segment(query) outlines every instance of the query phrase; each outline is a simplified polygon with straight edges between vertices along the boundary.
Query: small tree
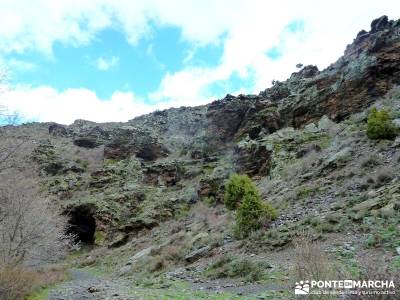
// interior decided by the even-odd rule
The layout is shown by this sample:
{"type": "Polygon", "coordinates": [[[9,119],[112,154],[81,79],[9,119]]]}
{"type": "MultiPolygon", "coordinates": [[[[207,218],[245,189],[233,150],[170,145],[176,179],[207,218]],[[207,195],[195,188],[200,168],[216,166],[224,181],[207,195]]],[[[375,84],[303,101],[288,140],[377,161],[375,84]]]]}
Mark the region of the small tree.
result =
{"type": "Polygon", "coordinates": [[[235,230],[235,235],[239,237],[246,237],[253,231],[260,229],[261,227],[277,217],[277,212],[269,203],[263,202],[260,194],[253,182],[247,175],[243,175],[234,174],[230,178],[226,186],[225,199],[225,204],[228,209],[233,210],[237,210],[235,230]]]}
{"type": "Polygon", "coordinates": [[[276,219],[277,213],[275,209],[268,203],[263,202],[259,194],[246,194],[241,205],[239,207],[237,211],[236,220],[235,231],[235,235],[239,237],[247,237],[250,233],[259,229],[264,225],[268,224],[272,220],[276,219]]]}
{"type": "Polygon", "coordinates": [[[243,199],[245,194],[257,194],[257,189],[251,179],[246,175],[233,174],[229,179],[225,187],[225,194],[224,199],[225,205],[228,209],[232,210],[236,210],[240,205],[243,199]]]}
{"type": "Polygon", "coordinates": [[[368,116],[367,127],[367,136],[371,139],[392,139],[396,136],[398,131],[395,125],[392,121],[390,114],[387,110],[383,109],[379,111],[374,106],[371,110],[368,116]]]}

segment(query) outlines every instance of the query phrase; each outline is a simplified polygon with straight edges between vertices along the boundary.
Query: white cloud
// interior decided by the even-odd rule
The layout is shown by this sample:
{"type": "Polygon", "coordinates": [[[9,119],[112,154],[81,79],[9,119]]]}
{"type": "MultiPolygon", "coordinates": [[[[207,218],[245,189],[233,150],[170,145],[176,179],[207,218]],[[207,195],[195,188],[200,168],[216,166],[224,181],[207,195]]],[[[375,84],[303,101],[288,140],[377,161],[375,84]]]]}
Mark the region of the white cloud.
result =
{"type": "Polygon", "coordinates": [[[116,66],[119,62],[119,58],[114,56],[113,56],[109,58],[99,57],[96,62],[96,67],[101,71],[106,71],[116,66]]]}
{"type": "Polygon", "coordinates": [[[84,119],[99,122],[114,122],[127,121],[137,116],[152,112],[157,109],[161,110],[180,106],[184,104],[174,100],[151,104],[146,103],[142,98],[136,96],[131,92],[125,92],[117,91],[113,93],[109,99],[100,99],[93,91],[84,88],[74,89],[68,89],[64,91],[58,91],[52,87],[44,86],[36,87],[22,86],[18,86],[11,89],[3,89],[0,94],[0,106],[6,106],[9,111],[18,112],[24,120],[48,122],[53,121],[68,125],[77,119],[84,119]]]}
{"type": "MultiPolygon", "coordinates": [[[[303,1],[292,1],[286,0],[273,3],[266,1],[234,1],[233,8],[229,5],[221,9],[219,16],[227,22],[213,23],[213,13],[210,21],[207,17],[207,24],[211,23],[216,27],[216,32],[227,30],[228,34],[223,42],[224,50],[221,63],[213,68],[189,68],[166,74],[157,92],[151,95],[159,99],[174,99],[181,102],[187,102],[191,99],[211,100],[208,87],[218,80],[226,80],[236,72],[244,78],[248,76],[250,70],[256,83],[248,90],[241,88],[239,92],[257,93],[269,86],[273,79],[283,80],[296,70],[295,65],[299,63],[316,65],[322,70],[341,56],[347,44],[351,43],[357,32],[363,29],[369,29],[370,23],[374,18],[386,14],[393,18],[398,18],[392,12],[400,10],[400,3],[393,1],[347,1],[341,0],[333,2],[307,0],[303,1]],[[285,30],[286,26],[296,20],[304,22],[304,32],[291,33],[285,30]],[[278,60],[272,60],[266,56],[266,51],[277,45],[284,55],[278,60]],[[237,14],[233,17],[224,15],[227,7],[230,14],[237,14]]],[[[239,91],[226,90],[226,93],[234,93],[239,91]]],[[[212,40],[211,34],[208,39],[212,40]]]]}
{"type": "MultiPolygon", "coordinates": [[[[369,29],[371,20],[386,13],[391,18],[399,18],[395,13],[400,11],[400,2],[393,0],[322,1],[310,0],[299,1],[295,0],[270,1],[260,0],[206,0],[202,1],[176,0],[96,0],[86,1],[76,0],[64,1],[42,0],[1,0],[0,5],[0,52],[7,53],[14,51],[22,52],[31,49],[48,54],[52,54],[52,46],[57,41],[67,45],[79,46],[89,44],[100,30],[110,27],[116,28],[124,33],[129,43],[136,44],[141,38],[151,36],[152,24],[178,26],[182,31],[182,38],[192,43],[194,49],[204,45],[222,43],[224,51],[219,64],[208,68],[192,66],[184,68],[174,73],[168,72],[162,80],[158,89],[149,94],[149,99],[156,102],[157,107],[172,105],[192,105],[212,100],[214,95],[210,94],[210,86],[216,81],[228,80],[235,72],[244,78],[251,73],[256,83],[247,92],[257,92],[268,86],[272,79],[283,80],[293,72],[297,63],[315,64],[322,68],[335,61],[361,29],[369,29]],[[303,20],[305,25],[304,32],[296,34],[285,32],[284,27],[294,20],[303,20]],[[265,55],[267,50],[274,46],[279,46],[284,55],[278,60],[272,60],[265,55]]],[[[34,101],[43,101],[39,96],[44,95],[51,107],[57,107],[54,103],[58,101],[64,103],[59,107],[69,107],[67,98],[73,91],[79,94],[83,102],[100,103],[101,108],[92,108],[79,111],[72,105],[68,118],[84,117],[88,119],[103,120],[109,119],[105,106],[113,111],[113,117],[127,118],[127,115],[117,114],[118,109],[112,109],[111,104],[119,107],[114,95],[124,95],[130,99],[128,107],[122,114],[136,114],[134,107],[140,107],[139,111],[146,111],[156,107],[144,104],[129,93],[115,93],[108,102],[99,100],[94,93],[87,90],[70,90],[59,92],[47,87],[15,91],[15,97],[28,97],[32,93],[34,101]],[[91,100],[84,98],[83,93],[91,100]]],[[[103,60],[98,65],[100,69],[106,69],[111,66],[109,61],[103,60]]],[[[36,112],[41,116],[41,121],[58,118],[36,112]]],[[[225,91],[232,94],[236,91],[225,91]]]]}
{"type": "Polygon", "coordinates": [[[70,89],[63,91],[58,91],[53,88],[45,86],[34,88],[19,86],[0,95],[0,105],[4,105],[11,111],[16,111],[22,114],[23,118],[28,120],[55,121],[65,124],[71,123],[76,119],[86,119],[99,122],[114,121],[126,121],[136,116],[152,111],[153,107],[146,104],[132,93],[128,92],[116,92],[108,99],[99,99],[94,92],[87,89],[70,89]]]}

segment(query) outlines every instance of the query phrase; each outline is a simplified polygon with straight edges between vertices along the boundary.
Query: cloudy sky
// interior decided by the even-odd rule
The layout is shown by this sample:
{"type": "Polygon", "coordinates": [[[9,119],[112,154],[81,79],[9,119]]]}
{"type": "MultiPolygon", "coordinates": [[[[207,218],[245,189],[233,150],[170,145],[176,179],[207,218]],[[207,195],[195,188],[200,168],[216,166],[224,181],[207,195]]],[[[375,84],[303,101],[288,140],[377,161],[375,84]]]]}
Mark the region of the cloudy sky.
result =
{"type": "Polygon", "coordinates": [[[400,18],[400,1],[384,0],[337,0],[333,1],[289,0],[272,1],[264,0],[70,0],[66,1],[46,0],[0,0],[0,63],[2,70],[7,70],[8,87],[1,92],[0,103],[21,114],[28,120],[51,121],[68,124],[79,118],[97,121],[125,121],[141,114],[174,106],[190,106],[202,104],[222,97],[226,94],[257,93],[270,85],[273,79],[284,80],[294,71],[296,63],[315,64],[321,69],[336,60],[361,29],[369,30],[371,20],[385,14],[391,19],[400,18]]]}

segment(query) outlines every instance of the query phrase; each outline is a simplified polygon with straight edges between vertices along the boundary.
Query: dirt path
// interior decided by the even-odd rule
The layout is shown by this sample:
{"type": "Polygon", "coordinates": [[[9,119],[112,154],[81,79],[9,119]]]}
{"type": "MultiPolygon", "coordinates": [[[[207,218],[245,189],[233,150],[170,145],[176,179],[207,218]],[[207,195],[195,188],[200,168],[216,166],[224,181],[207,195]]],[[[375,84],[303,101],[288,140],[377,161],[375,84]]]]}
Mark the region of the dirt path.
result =
{"type": "Polygon", "coordinates": [[[114,279],[109,279],[96,276],[84,270],[73,269],[70,271],[71,279],[63,283],[49,293],[48,300],[73,300],[88,299],[103,300],[110,299],[117,300],[140,299],[129,295],[128,294],[129,286],[127,282],[114,279]]]}
{"type": "MultiPolygon", "coordinates": [[[[79,269],[70,269],[70,279],[50,291],[48,297],[49,300],[124,300],[160,299],[254,299],[268,299],[262,296],[265,292],[277,292],[281,288],[276,285],[256,283],[252,284],[228,279],[198,281],[192,278],[183,278],[178,276],[162,287],[150,287],[146,288],[135,286],[127,279],[115,277],[99,276],[85,270],[79,269]],[[186,283],[189,285],[183,286],[179,283],[186,283]],[[198,295],[197,291],[203,293],[198,295]],[[221,297],[224,293],[226,297],[221,297]],[[229,294],[233,298],[228,298],[229,294]]],[[[277,297],[273,299],[286,299],[283,297],[277,297]]]]}

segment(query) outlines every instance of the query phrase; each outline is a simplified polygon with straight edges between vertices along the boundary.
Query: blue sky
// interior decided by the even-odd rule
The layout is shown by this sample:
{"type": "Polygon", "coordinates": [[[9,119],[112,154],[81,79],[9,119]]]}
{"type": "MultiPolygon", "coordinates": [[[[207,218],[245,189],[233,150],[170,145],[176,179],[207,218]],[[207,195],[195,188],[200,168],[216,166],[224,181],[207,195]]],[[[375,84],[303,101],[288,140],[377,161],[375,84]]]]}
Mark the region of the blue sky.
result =
{"type": "Polygon", "coordinates": [[[276,6],[257,0],[184,1],[172,0],[167,2],[158,0],[140,1],[113,1],[109,0],[71,1],[55,4],[49,0],[28,1],[24,0],[2,0],[0,4],[0,19],[3,23],[0,30],[0,62],[3,70],[8,70],[8,88],[0,94],[0,103],[19,113],[27,120],[50,121],[69,123],[78,118],[100,121],[125,121],[143,113],[174,106],[203,104],[222,97],[226,94],[256,93],[269,86],[273,79],[283,80],[296,70],[296,63],[315,64],[322,68],[337,59],[359,30],[368,29],[372,19],[386,13],[390,15],[395,7],[400,7],[395,1],[383,1],[377,5],[374,1],[347,3],[348,10],[342,11],[339,1],[323,5],[308,0],[299,5],[296,1],[284,1],[276,6]]]}
{"type": "MultiPolygon", "coordinates": [[[[11,68],[12,76],[10,80],[10,84],[25,84],[34,87],[49,85],[59,90],[64,90],[70,88],[86,88],[92,90],[102,99],[109,99],[115,91],[134,91],[137,96],[145,98],[148,93],[156,90],[167,72],[174,73],[184,68],[197,67],[212,67],[218,65],[224,52],[223,43],[194,46],[182,38],[182,32],[178,27],[153,25],[150,35],[133,46],[125,39],[124,34],[114,29],[106,29],[98,33],[95,38],[90,44],[76,47],[57,42],[53,46],[52,55],[44,55],[36,51],[29,51],[22,53],[10,53],[4,57],[9,61],[31,64],[31,68],[11,68]]],[[[237,72],[232,72],[228,79],[212,83],[209,89],[212,96],[221,97],[228,93],[244,88],[246,90],[250,89],[254,80],[253,76],[240,77],[237,72]]],[[[304,22],[300,20],[293,20],[282,30],[294,34],[304,31],[304,22]]],[[[272,60],[278,60],[283,56],[281,42],[266,51],[266,56],[272,60]]]]}
{"type": "Polygon", "coordinates": [[[10,79],[10,84],[28,84],[34,87],[49,85],[60,90],[71,88],[85,88],[95,91],[100,98],[107,99],[116,91],[134,91],[137,96],[145,98],[148,93],[156,90],[166,72],[176,72],[185,67],[196,66],[206,67],[216,65],[223,54],[222,44],[217,45],[213,44],[195,48],[181,38],[181,31],[178,27],[167,26],[163,27],[154,27],[150,36],[142,40],[136,45],[129,44],[122,33],[116,30],[108,29],[99,32],[92,43],[79,47],[73,47],[56,42],[53,47],[53,52],[50,57],[34,51],[29,51],[21,54],[11,53],[5,56],[6,60],[23,62],[33,64],[31,69],[18,68],[11,70],[13,75],[10,79]]]}

